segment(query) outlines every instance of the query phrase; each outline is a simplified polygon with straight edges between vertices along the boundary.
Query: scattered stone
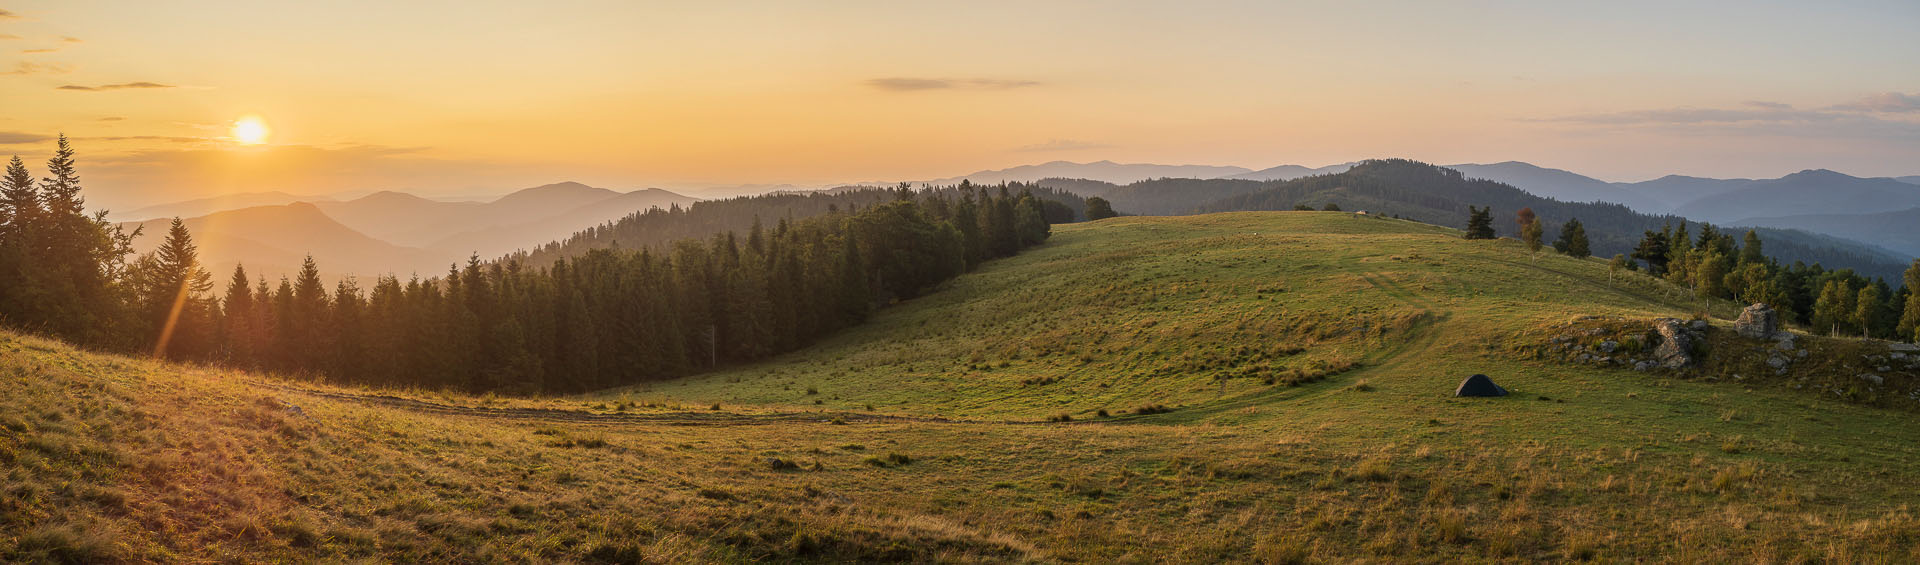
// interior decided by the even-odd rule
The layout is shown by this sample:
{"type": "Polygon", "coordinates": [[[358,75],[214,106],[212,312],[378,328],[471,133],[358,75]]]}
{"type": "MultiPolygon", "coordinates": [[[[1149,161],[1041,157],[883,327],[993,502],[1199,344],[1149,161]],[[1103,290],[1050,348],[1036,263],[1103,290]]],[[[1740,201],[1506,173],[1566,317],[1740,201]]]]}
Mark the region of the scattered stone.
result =
{"type": "Polygon", "coordinates": [[[1779,331],[1779,325],[1777,312],[1769,306],[1763,303],[1756,303],[1746,308],[1733,325],[1736,332],[1741,336],[1755,339],[1768,339],[1774,337],[1779,331]]]}
{"type": "Polygon", "coordinates": [[[1803,358],[1808,357],[1808,350],[1804,349],[1800,349],[1795,352],[1796,357],[1803,358]]]}
{"type": "Polygon", "coordinates": [[[1882,385],[1884,382],[1884,378],[1880,376],[1872,374],[1861,374],[1856,377],[1875,385],[1882,385]]]}
{"type": "Polygon", "coordinates": [[[1776,348],[1782,351],[1787,351],[1789,352],[1795,349],[1795,344],[1792,338],[1784,339],[1777,343],[1776,348]]]}
{"type": "Polygon", "coordinates": [[[1642,372],[1650,370],[1655,364],[1650,361],[1641,361],[1636,363],[1633,368],[1635,371],[1642,372]]]}
{"type": "Polygon", "coordinates": [[[1792,361],[1790,359],[1777,355],[1771,357],[1767,360],[1767,364],[1774,369],[1782,369],[1792,361]]]}
{"type": "Polygon", "coordinates": [[[1710,325],[1706,320],[1693,320],[1688,325],[1689,329],[1696,331],[1705,331],[1709,329],[1710,325]]]}
{"type": "Polygon", "coordinates": [[[1902,352],[1920,352],[1920,345],[1909,343],[1893,343],[1888,345],[1891,351],[1902,352]]]}
{"type": "Polygon", "coordinates": [[[1616,351],[1619,345],[1616,341],[1608,340],[1602,342],[1597,345],[1599,351],[1610,354],[1616,351]]]}

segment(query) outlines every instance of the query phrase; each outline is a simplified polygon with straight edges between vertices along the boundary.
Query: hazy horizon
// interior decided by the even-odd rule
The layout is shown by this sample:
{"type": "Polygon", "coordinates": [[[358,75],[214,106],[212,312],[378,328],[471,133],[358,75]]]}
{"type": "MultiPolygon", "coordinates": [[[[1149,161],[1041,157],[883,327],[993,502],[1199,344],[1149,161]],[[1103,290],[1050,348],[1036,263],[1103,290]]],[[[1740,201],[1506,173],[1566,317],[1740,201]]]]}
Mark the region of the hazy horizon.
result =
{"type": "Polygon", "coordinates": [[[1398,156],[1436,163],[1523,161],[1618,182],[1667,175],[1762,178],[1822,167],[1858,176],[1912,176],[1920,149],[1920,46],[1912,37],[1920,6],[1898,2],[1853,2],[1812,6],[1632,3],[1585,6],[1516,2],[1428,3],[1228,3],[1196,9],[1177,4],[941,6],[849,2],[814,6],[620,3],[401,5],[358,3],[300,6],[215,2],[174,5],[28,1],[9,4],[0,18],[0,83],[10,110],[0,122],[0,152],[41,161],[63,131],[83,154],[89,194],[107,207],[129,207],[237,192],[329,193],[391,189],[427,194],[487,193],[567,179],[620,189],[792,184],[800,186],[938,178],[1056,160],[1264,167],[1398,156]]]}

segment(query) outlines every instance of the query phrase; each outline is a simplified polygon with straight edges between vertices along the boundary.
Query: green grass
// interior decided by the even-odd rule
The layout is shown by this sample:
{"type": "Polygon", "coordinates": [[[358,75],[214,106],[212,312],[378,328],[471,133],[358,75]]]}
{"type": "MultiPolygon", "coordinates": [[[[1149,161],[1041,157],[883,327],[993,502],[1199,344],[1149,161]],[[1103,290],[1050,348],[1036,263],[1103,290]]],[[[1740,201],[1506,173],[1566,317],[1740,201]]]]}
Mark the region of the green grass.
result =
{"type": "Polygon", "coordinates": [[[86,353],[34,338],[0,333],[0,561],[685,561],[1224,562],[1595,560],[1910,562],[1920,557],[1920,416],[1793,387],[1796,378],[1705,379],[1744,367],[1730,360],[1691,378],[1576,365],[1532,353],[1536,343],[1576,316],[1689,317],[1700,305],[1644,276],[1609,283],[1603,262],[1527,254],[1516,243],[1460,241],[1450,229],[1336,213],[1247,213],[1178,218],[1124,218],[1060,227],[1048,245],[957,279],[940,292],[885,310],[869,324],[783,358],[708,375],[579,397],[523,399],[336,388],[86,353]],[[1453,399],[1452,387],[1480,371],[1516,393],[1501,399],[1453,399]]]}

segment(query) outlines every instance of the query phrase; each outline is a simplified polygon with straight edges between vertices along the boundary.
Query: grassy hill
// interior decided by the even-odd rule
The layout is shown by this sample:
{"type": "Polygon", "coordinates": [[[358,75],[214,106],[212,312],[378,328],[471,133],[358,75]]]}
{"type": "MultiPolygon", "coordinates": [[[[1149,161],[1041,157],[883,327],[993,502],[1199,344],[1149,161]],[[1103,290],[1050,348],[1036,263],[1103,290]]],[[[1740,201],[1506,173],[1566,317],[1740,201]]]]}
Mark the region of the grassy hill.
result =
{"type": "MultiPolygon", "coordinates": [[[[521,399],[335,388],[254,375],[90,354],[36,338],[0,335],[0,560],[753,561],[857,560],[1082,562],[1631,560],[1905,562],[1920,558],[1920,419],[1912,411],[1869,406],[1797,388],[1794,376],[1708,379],[1732,364],[1710,365],[1696,378],[1569,363],[1530,350],[1580,316],[1687,317],[1702,306],[1660,283],[1626,274],[1611,283],[1604,262],[1525,253],[1514,241],[1465,241],[1446,228],[1339,213],[1280,212],[1112,220],[1059,227],[1048,244],[951,281],[942,291],[887,309],[865,325],[783,358],[692,378],[576,397],[521,399]],[[1476,371],[1515,391],[1501,399],[1454,399],[1453,386],[1476,371]]],[[[1733,356],[1738,344],[1717,336],[1714,355],[1733,356]]]]}

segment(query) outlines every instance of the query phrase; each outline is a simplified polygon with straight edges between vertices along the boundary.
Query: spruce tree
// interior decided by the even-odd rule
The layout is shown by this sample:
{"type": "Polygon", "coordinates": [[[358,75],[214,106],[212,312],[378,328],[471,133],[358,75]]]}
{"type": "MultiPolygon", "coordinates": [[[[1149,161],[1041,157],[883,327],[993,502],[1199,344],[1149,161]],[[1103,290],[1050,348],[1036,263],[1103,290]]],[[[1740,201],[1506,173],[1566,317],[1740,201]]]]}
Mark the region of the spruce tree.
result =
{"type": "Polygon", "coordinates": [[[1469,218],[1465,238],[1470,239],[1495,239],[1495,234],[1490,213],[1491,207],[1477,208],[1469,205],[1469,218]]]}
{"type": "Polygon", "coordinates": [[[1553,245],[1557,252],[1574,257],[1585,258],[1591,255],[1590,244],[1583,225],[1576,217],[1563,224],[1559,237],[1553,245]]]}
{"type": "Polygon", "coordinates": [[[147,342],[152,344],[154,356],[174,358],[203,356],[210,328],[206,295],[213,287],[211,275],[200,266],[197,254],[197,248],[183,222],[177,217],[171,221],[165,240],[155,251],[141,258],[132,277],[139,307],[148,332],[147,342]]]}
{"type": "Polygon", "coordinates": [[[253,358],[252,330],[254,316],[254,298],[247,273],[242,265],[236,265],[234,273],[226,289],[223,301],[223,320],[221,326],[220,357],[230,362],[246,366],[253,358]]]}
{"type": "Polygon", "coordinates": [[[1744,236],[1739,261],[1743,264],[1762,264],[1766,262],[1766,258],[1763,252],[1763,244],[1755,230],[1749,229],[1744,236]]]}

